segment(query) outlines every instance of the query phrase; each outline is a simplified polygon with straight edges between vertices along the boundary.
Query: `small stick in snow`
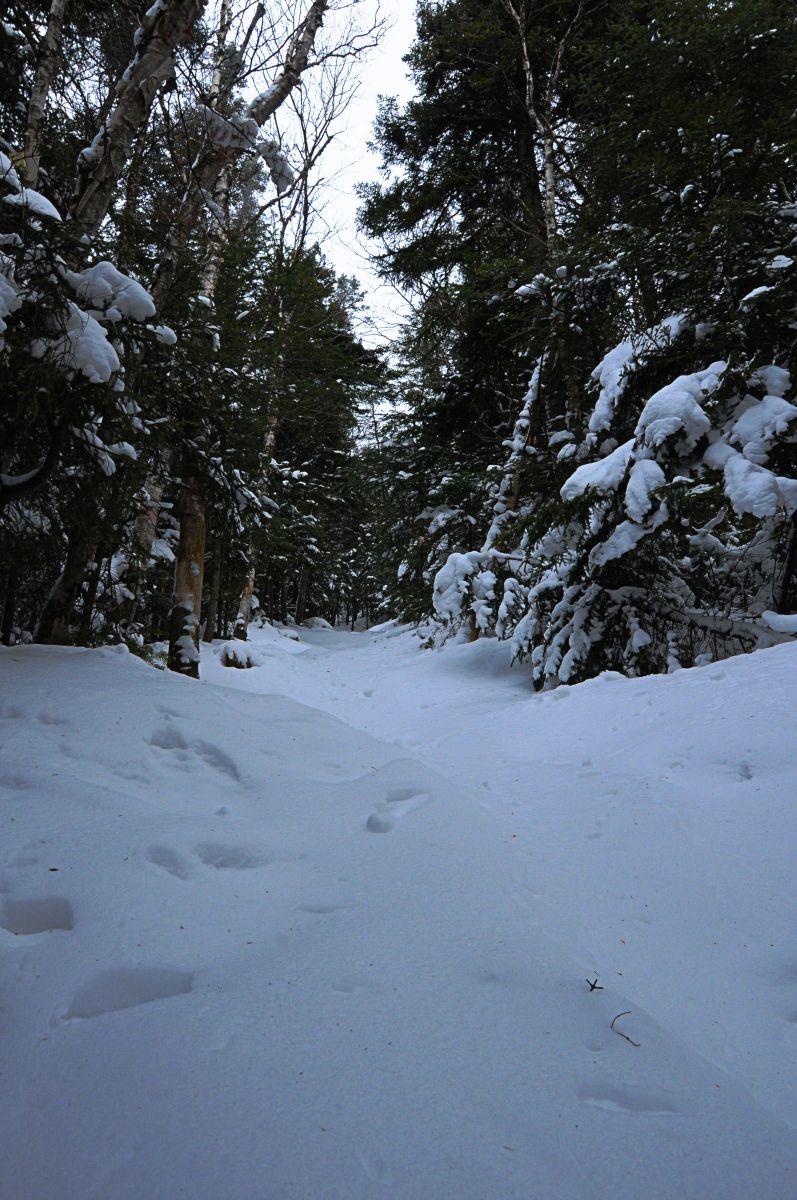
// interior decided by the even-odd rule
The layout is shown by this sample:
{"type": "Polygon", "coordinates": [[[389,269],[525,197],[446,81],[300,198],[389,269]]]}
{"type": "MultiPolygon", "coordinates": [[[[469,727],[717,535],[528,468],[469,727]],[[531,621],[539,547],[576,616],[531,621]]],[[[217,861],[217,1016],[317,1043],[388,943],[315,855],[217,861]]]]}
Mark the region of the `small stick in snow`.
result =
{"type": "Polygon", "coordinates": [[[598,978],[597,976],[593,982],[588,979],[586,979],[590,992],[594,992],[596,990],[604,990],[602,985],[598,985],[598,978]]]}
{"type": "Polygon", "coordinates": [[[636,1042],[629,1036],[621,1030],[614,1030],[615,1021],[626,1015],[631,1015],[631,1010],[628,1011],[617,1014],[611,1023],[610,1028],[616,1032],[633,1046],[639,1048],[641,1044],[636,1042]]]}

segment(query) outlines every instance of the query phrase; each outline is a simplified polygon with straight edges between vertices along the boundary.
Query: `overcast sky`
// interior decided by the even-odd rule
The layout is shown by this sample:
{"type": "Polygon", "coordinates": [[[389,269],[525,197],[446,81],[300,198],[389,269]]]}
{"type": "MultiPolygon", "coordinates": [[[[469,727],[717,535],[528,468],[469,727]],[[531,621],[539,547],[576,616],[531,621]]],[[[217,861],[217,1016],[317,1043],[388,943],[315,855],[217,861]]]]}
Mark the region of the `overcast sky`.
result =
{"type": "Polygon", "coordinates": [[[382,11],[387,15],[391,25],[378,49],[371,52],[360,68],[360,84],[358,93],[347,114],[345,126],[324,164],[324,173],[336,173],[330,189],[328,219],[335,229],[333,236],[324,246],[325,252],[339,272],[357,276],[368,295],[369,305],[380,336],[369,340],[384,341],[395,329],[402,310],[401,301],[393,289],[380,283],[367,262],[367,244],[356,229],[357,194],[355,190],[357,183],[376,178],[378,174],[379,156],[368,151],[379,95],[394,95],[405,101],[411,94],[412,88],[402,60],[414,38],[415,26],[415,0],[383,0],[382,11]]]}

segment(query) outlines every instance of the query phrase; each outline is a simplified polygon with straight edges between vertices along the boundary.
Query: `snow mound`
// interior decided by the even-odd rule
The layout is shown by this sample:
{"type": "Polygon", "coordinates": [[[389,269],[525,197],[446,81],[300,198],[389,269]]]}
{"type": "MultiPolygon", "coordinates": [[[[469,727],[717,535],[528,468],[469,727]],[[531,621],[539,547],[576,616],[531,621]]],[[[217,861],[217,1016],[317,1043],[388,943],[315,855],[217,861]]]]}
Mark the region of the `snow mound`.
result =
{"type": "Polygon", "coordinates": [[[262,666],[262,658],[250,644],[238,639],[226,642],[221,648],[219,655],[221,665],[225,667],[244,669],[262,666]]]}

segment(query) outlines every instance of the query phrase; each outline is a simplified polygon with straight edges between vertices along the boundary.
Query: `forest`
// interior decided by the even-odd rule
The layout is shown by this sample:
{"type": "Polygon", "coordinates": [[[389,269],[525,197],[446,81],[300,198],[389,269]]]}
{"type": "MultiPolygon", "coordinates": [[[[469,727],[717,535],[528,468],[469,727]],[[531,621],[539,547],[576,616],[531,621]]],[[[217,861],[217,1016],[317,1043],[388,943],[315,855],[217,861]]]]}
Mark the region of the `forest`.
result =
{"type": "Polygon", "coordinates": [[[99,644],[121,641],[196,675],[201,637],[246,639],[249,620],[413,621],[426,643],[487,636],[508,640],[538,688],[581,680],[609,668],[634,676],[721,658],[787,639],[797,626],[797,465],[791,377],[795,352],[795,44],[792,5],[777,0],[571,3],[504,0],[420,3],[408,64],[415,91],[408,104],[383,99],[373,136],[383,161],[383,179],[361,185],[360,221],[372,244],[375,270],[406,297],[406,320],[392,341],[363,337],[367,300],[355,278],[337,275],[326,254],[319,172],[355,92],[358,72],[386,19],[357,5],[261,6],[96,4],[13,5],[2,28],[2,359],[0,579],[3,642],[99,644]]]}
{"type": "Polygon", "coordinates": [[[6,1052],[0,1080],[0,1196],[5,1200],[543,1200],[789,1200],[797,1195],[795,930],[797,597],[797,8],[783,0],[0,0],[0,1020],[6,1052]]]}

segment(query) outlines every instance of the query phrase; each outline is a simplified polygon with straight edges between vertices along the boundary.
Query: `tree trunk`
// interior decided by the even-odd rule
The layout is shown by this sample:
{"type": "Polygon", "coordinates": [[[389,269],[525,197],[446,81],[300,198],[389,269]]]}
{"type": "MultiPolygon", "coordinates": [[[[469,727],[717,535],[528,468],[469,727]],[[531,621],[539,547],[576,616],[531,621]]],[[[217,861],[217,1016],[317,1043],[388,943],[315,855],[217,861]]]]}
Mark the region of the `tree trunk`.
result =
{"type": "Polygon", "coordinates": [[[29,103],[23,149],[23,162],[21,170],[25,186],[36,189],[39,171],[41,130],[43,126],[47,102],[61,52],[63,20],[67,0],[51,0],[46,30],[41,45],[41,51],[29,103]]]}
{"type": "Polygon", "coordinates": [[[251,609],[255,583],[257,551],[251,544],[248,549],[248,564],[241,595],[233,635],[236,639],[247,640],[248,634],[248,626],[251,616],[251,609]]]}
{"type": "Polygon", "coordinates": [[[90,238],[95,234],[107,213],[119,179],[127,163],[136,138],[148,119],[153,100],[161,86],[175,74],[174,53],[190,36],[205,7],[205,0],[166,0],[160,5],[153,5],[142,19],[134,56],[117,87],[117,101],[108,119],[104,121],[93,141],[80,155],[70,216],[90,238]]]}
{"type": "MultiPolygon", "coordinates": [[[[184,471],[178,510],[180,529],[169,635],[170,639],[168,662],[169,669],[197,679],[199,675],[199,638],[205,550],[205,519],[204,480],[191,468],[184,471]]],[[[213,302],[226,249],[230,170],[225,168],[216,179],[214,189],[218,208],[209,228],[200,283],[200,293],[213,302]]],[[[219,80],[230,6],[224,1],[221,6],[214,79],[219,80]]]]}
{"type": "MultiPolygon", "coordinates": [[[[203,195],[214,193],[220,176],[225,168],[231,166],[245,151],[236,146],[220,145],[209,136],[202,147],[192,168],[189,183],[176,212],[165,251],[158,265],[152,292],[157,308],[162,308],[175,276],[178,255],[195,228],[204,204],[203,195]]],[[[282,69],[268,89],[252,101],[245,115],[262,127],[284,102],[299,82],[302,72],[306,69],[315,38],[329,4],[329,0],[314,0],[289,45],[282,69]]],[[[213,108],[224,109],[230,90],[220,85],[217,95],[212,96],[213,108]]]]}
{"type": "Polygon", "coordinates": [[[792,611],[791,596],[793,583],[797,569],[797,512],[791,516],[791,525],[789,545],[778,595],[776,611],[780,613],[788,613],[792,611]]]}
{"type": "Polygon", "coordinates": [[[121,605],[123,623],[129,627],[135,622],[157,531],[157,526],[164,488],[155,477],[149,477],[145,486],[149,497],[146,506],[139,511],[134,524],[134,543],[130,562],[125,579],[126,588],[133,595],[121,605]]]}
{"type": "Polygon", "coordinates": [[[221,586],[221,569],[222,547],[220,539],[216,538],[214,542],[213,549],[211,583],[203,636],[202,640],[206,643],[211,643],[214,639],[221,586]]]}
{"type": "Polygon", "coordinates": [[[193,678],[199,678],[199,659],[198,640],[203,581],[205,542],[205,507],[201,481],[197,476],[185,474],[178,499],[178,511],[180,522],[180,535],[175,570],[175,576],[169,624],[169,638],[168,669],[193,678]]]}
{"type": "Polygon", "coordinates": [[[14,625],[19,577],[17,569],[13,567],[9,571],[6,581],[2,622],[0,629],[0,643],[6,646],[10,646],[14,625]]]}
{"type": "Polygon", "coordinates": [[[86,592],[84,599],[78,636],[80,643],[88,643],[91,639],[93,618],[97,593],[99,585],[103,555],[100,550],[96,549],[93,563],[86,592]]]}
{"type": "Polygon", "coordinates": [[[63,644],[68,640],[69,627],[75,604],[84,580],[87,567],[96,552],[96,543],[73,529],[68,536],[67,556],[63,569],[44,606],[35,633],[35,642],[63,644]]]}
{"type": "Polygon", "coordinates": [[[309,569],[307,564],[302,564],[300,571],[297,587],[297,594],[295,614],[296,624],[301,625],[305,618],[306,608],[306,599],[309,583],[309,569]]]}
{"type": "MultiPolygon", "coordinates": [[[[251,542],[247,550],[247,566],[235,626],[234,636],[245,641],[248,635],[248,626],[251,615],[251,606],[257,570],[257,548],[251,542]]],[[[273,413],[268,417],[267,428],[261,460],[261,483],[266,484],[268,466],[272,457],[277,435],[279,423],[277,416],[273,413]]],[[[282,355],[278,359],[279,370],[275,373],[277,378],[282,379],[282,355]]]]}

